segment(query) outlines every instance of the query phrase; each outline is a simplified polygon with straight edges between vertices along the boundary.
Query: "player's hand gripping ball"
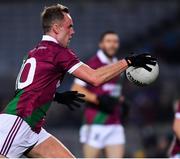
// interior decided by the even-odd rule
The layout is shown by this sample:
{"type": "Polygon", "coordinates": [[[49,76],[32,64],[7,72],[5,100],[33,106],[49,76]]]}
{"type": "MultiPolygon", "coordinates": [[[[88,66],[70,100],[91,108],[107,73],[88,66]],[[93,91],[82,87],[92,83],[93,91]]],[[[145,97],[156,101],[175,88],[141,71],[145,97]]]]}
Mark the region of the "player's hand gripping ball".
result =
{"type": "Polygon", "coordinates": [[[136,85],[141,86],[145,86],[150,84],[154,82],[157,78],[159,74],[159,67],[157,61],[156,62],[154,66],[154,64],[150,65],[152,64],[146,64],[147,68],[148,67],[152,69],[147,69],[143,67],[139,67],[131,66],[126,70],[126,75],[129,81],[135,84],[136,85]]]}

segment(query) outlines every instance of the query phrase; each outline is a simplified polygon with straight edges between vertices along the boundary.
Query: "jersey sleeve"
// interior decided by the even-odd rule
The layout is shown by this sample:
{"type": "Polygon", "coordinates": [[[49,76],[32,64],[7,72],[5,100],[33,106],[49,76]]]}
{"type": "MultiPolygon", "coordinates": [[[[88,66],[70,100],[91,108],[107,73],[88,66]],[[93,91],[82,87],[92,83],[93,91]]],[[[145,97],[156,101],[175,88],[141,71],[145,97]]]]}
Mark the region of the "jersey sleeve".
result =
{"type": "Polygon", "coordinates": [[[84,87],[88,86],[87,85],[87,83],[77,78],[75,78],[74,81],[74,83],[84,87]]]}
{"type": "MultiPolygon", "coordinates": [[[[94,58],[91,59],[86,62],[87,65],[94,69],[98,68],[96,63],[96,59],[95,61],[94,58]]],[[[75,78],[74,81],[74,83],[79,85],[85,87],[88,85],[85,81],[81,80],[82,79],[75,78]]]]}
{"type": "Polygon", "coordinates": [[[69,49],[64,49],[60,54],[59,52],[55,59],[55,63],[59,70],[62,70],[71,74],[72,73],[83,64],[78,58],[75,54],[74,52],[69,49]]]}

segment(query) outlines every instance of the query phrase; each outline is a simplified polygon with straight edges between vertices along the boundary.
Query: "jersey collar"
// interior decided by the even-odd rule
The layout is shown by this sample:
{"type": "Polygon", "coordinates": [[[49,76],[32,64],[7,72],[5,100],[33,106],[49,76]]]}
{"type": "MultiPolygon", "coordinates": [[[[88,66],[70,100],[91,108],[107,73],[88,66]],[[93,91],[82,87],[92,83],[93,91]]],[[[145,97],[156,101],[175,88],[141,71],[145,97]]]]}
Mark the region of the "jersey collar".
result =
{"type": "Polygon", "coordinates": [[[58,41],[54,38],[51,36],[47,35],[43,35],[42,40],[43,41],[50,41],[58,44],[58,41]]]}
{"type": "Polygon", "coordinates": [[[98,50],[97,52],[97,56],[102,63],[109,64],[117,62],[119,60],[115,57],[114,56],[112,60],[111,60],[108,58],[102,50],[98,50]]]}

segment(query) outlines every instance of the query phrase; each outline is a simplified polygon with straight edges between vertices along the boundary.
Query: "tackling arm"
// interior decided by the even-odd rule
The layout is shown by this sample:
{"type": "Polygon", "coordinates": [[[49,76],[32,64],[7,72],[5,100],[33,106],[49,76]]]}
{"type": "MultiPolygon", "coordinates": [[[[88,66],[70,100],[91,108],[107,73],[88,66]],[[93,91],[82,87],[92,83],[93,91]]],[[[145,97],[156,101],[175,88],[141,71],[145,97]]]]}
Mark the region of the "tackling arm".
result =
{"type": "Polygon", "coordinates": [[[81,93],[85,94],[85,98],[84,99],[90,103],[92,104],[90,106],[93,108],[98,108],[100,111],[110,114],[114,111],[114,107],[119,103],[119,99],[112,97],[108,95],[97,95],[93,93],[83,86],[79,85],[81,84],[75,83],[74,83],[72,87],[72,90],[81,92],[81,93]]]}

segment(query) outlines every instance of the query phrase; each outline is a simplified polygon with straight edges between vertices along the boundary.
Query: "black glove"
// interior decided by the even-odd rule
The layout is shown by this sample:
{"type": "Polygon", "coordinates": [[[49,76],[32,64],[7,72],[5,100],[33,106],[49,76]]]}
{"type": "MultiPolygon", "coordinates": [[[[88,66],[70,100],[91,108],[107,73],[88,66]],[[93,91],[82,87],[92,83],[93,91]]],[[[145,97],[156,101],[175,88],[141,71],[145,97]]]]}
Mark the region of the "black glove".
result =
{"type": "Polygon", "coordinates": [[[99,110],[106,113],[110,114],[114,111],[114,107],[119,103],[119,100],[116,98],[112,97],[108,95],[103,95],[98,97],[99,103],[100,104],[96,107],[99,107],[99,110]]]}
{"type": "Polygon", "coordinates": [[[133,55],[125,58],[126,62],[127,60],[128,66],[141,67],[142,67],[150,72],[151,72],[152,69],[148,66],[147,65],[147,64],[155,66],[156,64],[156,60],[158,59],[151,57],[151,55],[149,54],[142,54],[138,55],[133,55]]]}
{"type": "Polygon", "coordinates": [[[74,107],[79,107],[82,105],[80,104],[86,101],[80,97],[85,97],[85,95],[80,93],[77,92],[79,91],[67,91],[62,93],[57,93],[56,91],[55,95],[54,100],[55,101],[62,104],[67,105],[70,110],[74,110],[74,107]]]}

